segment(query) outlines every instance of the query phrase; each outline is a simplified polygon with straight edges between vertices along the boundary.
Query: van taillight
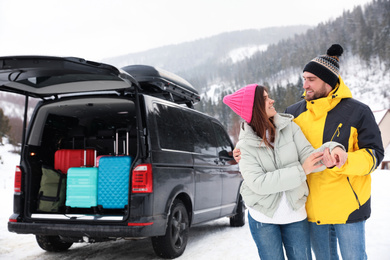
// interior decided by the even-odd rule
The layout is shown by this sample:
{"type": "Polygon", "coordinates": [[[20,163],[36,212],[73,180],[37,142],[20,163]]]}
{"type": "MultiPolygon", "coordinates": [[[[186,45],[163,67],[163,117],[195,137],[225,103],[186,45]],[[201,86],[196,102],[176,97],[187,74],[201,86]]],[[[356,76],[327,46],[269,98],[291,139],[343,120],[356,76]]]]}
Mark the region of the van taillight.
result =
{"type": "Polygon", "coordinates": [[[153,192],[152,168],[151,164],[142,164],[135,167],[132,173],[132,192],[135,193],[149,193],[153,192]]]}
{"type": "Polygon", "coordinates": [[[21,170],[19,166],[16,166],[15,173],[14,191],[14,192],[18,193],[21,192],[21,183],[22,175],[21,170]]]}

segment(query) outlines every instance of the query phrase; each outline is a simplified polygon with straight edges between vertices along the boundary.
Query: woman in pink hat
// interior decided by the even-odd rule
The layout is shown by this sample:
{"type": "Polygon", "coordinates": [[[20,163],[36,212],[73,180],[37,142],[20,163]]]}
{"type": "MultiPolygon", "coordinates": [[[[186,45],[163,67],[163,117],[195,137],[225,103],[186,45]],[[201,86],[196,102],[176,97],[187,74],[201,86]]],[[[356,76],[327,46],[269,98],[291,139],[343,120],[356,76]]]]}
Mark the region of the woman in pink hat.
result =
{"type": "Polygon", "coordinates": [[[311,259],[311,251],[309,233],[305,203],[309,192],[305,177],[312,172],[323,170],[326,166],[335,164],[334,157],[339,159],[338,165],[344,164],[347,158],[347,154],[341,144],[334,142],[326,143],[316,150],[311,146],[298,126],[292,121],[294,117],[288,114],[277,113],[273,105],[275,101],[269,98],[267,88],[253,84],[240,89],[234,93],[224,97],[223,102],[246,121],[241,124],[239,139],[237,146],[241,152],[241,158],[239,166],[244,179],[240,191],[248,210],[248,220],[252,236],[257,246],[259,255],[262,260],[273,260],[284,259],[283,245],[288,259],[311,259]]]}

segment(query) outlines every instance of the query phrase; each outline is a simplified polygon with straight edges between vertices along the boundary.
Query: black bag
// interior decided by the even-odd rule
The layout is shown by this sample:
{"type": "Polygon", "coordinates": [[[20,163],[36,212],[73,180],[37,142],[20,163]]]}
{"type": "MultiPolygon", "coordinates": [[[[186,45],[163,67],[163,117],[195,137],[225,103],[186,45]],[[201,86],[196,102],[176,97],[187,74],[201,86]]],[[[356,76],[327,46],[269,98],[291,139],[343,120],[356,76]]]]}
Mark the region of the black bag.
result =
{"type": "Polygon", "coordinates": [[[38,211],[47,212],[58,212],[64,209],[66,196],[66,175],[50,167],[43,165],[42,168],[42,175],[38,197],[38,211]]]}

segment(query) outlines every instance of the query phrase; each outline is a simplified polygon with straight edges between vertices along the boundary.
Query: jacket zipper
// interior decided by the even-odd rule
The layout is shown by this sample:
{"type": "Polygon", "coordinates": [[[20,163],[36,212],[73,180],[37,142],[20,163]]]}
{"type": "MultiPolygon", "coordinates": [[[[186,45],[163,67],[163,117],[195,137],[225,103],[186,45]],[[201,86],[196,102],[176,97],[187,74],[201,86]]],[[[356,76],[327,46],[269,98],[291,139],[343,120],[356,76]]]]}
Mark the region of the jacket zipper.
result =
{"type": "Polygon", "coordinates": [[[360,209],[361,205],[358,197],[351,184],[350,181],[349,177],[347,177],[347,179],[352,191],[353,191],[354,194],[357,202],[359,206],[360,209]]]}
{"type": "Polygon", "coordinates": [[[339,137],[340,133],[340,128],[342,127],[342,123],[340,123],[336,129],[330,141],[332,141],[336,134],[337,132],[337,137],[339,137]]]}

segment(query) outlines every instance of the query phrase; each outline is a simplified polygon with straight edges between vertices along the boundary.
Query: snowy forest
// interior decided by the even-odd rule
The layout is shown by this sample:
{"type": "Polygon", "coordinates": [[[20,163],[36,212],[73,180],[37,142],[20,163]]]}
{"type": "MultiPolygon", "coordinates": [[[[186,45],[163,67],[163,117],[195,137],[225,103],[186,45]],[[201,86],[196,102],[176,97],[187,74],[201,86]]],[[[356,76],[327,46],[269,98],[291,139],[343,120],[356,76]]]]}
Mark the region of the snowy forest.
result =
{"type": "MultiPolygon", "coordinates": [[[[255,83],[267,86],[271,91],[270,95],[275,101],[275,108],[282,113],[287,106],[301,99],[303,92],[301,75],[303,66],[316,56],[325,54],[327,49],[334,43],[340,43],[344,49],[344,53],[340,60],[342,77],[347,74],[349,81],[354,83],[349,86],[354,96],[363,102],[374,102],[381,104],[380,109],[388,109],[390,105],[390,87],[386,78],[390,78],[390,0],[375,0],[363,6],[358,6],[350,11],[346,11],[340,16],[313,27],[303,26],[305,25],[230,32],[208,38],[176,45],[165,46],[148,51],[116,57],[103,61],[120,67],[129,64],[146,64],[160,67],[178,74],[190,82],[201,94],[201,101],[196,104],[195,108],[219,119],[229,131],[234,140],[237,136],[239,117],[230,110],[222,101],[224,96],[248,84],[255,83]]],[[[259,18],[259,28],[262,23],[259,18]]]]}
{"type": "MultiPolygon", "coordinates": [[[[204,98],[198,105],[198,109],[217,117],[231,130],[237,129],[235,125],[237,116],[226,106],[221,102],[224,96],[249,83],[256,83],[265,85],[271,89],[271,96],[275,101],[276,111],[283,112],[286,107],[300,100],[303,92],[301,74],[303,66],[313,58],[321,54],[325,54],[332,43],[340,43],[344,49],[344,53],[341,59],[341,66],[343,66],[342,60],[354,55],[360,58],[367,68],[371,66],[372,60],[379,60],[385,75],[389,75],[390,65],[390,1],[377,0],[364,7],[358,6],[353,11],[344,12],[341,17],[310,29],[306,32],[270,45],[266,51],[256,53],[250,57],[232,65],[227,63],[217,65],[213,68],[206,69],[200,74],[205,76],[201,79],[208,81],[213,78],[220,78],[227,82],[232,82],[235,87],[221,91],[218,96],[204,98]],[[281,85],[276,79],[292,79],[281,85]]],[[[389,99],[390,86],[383,86],[381,93],[383,97],[389,99]]],[[[188,79],[196,85],[204,85],[203,81],[197,83],[197,77],[188,79]]],[[[345,68],[341,67],[341,72],[345,68]]]]}

